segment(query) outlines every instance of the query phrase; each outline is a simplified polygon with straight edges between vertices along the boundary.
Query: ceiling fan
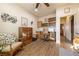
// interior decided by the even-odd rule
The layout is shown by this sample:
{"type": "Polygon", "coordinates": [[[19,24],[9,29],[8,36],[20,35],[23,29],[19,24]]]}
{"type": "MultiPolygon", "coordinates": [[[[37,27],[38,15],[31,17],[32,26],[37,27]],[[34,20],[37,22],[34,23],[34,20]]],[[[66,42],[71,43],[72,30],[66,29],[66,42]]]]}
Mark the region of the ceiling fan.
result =
{"type": "MultiPolygon", "coordinates": [[[[44,3],[45,6],[49,7],[49,3],[44,3]]],[[[37,3],[36,6],[37,9],[40,3],[37,3]]]]}
{"type": "MultiPolygon", "coordinates": [[[[36,3],[35,10],[35,11],[39,11],[36,9],[38,8],[40,3],[36,3]]],[[[49,3],[44,3],[45,6],[49,7],[49,3]]]]}

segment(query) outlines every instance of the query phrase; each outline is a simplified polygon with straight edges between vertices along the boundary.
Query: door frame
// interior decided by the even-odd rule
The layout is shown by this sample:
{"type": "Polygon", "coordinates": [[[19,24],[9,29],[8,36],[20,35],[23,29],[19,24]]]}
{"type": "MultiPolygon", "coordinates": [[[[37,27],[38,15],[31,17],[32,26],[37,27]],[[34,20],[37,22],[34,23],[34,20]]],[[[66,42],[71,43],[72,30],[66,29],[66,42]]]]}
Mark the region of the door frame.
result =
{"type": "MultiPolygon", "coordinates": [[[[74,27],[73,27],[73,30],[71,29],[71,33],[73,31],[73,34],[71,34],[71,44],[73,44],[73,38],[74,38],[74,27]],[[72,36],[73,36],[73,37],[72,36]]],[[[71,21],[74,20],[74,14],[71,15],[62,16],[62,17],[60,17],[60,22],[61,22],[61,18],[65,17],[64,18],[70,16],[70,17],[73,17],[73,18],[71,19],[71,21]]],[[[61,25],[60,25],[61,28],[61,25]]],[[[73,25],[75,25],[73,24],[73,25]]],[[[74,22],[73,22],[74,23],[74,22]]],[[[61,36],[60,37],[61,37],[61,36]]]]}

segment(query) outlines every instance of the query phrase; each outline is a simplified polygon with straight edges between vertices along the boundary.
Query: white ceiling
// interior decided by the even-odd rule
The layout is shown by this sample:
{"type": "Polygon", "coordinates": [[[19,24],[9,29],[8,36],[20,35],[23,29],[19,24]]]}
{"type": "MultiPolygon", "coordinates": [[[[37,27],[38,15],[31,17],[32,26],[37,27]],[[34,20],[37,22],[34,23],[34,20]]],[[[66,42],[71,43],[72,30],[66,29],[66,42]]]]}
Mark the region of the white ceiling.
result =
{"type": "Polygon", "coordinates": [[[20,3],[19,5],[24,8],[29,12],[38,17],[42,17],[53,13],[56,13],[56,8],[66,5],[68,4],[66,3],[58,3],[60,4],[56,3],[49,3],[50,5],[51,6],[47,7],[42,3],[41,2],[38,8],[38,12],[36,12],[34,11],[36,4],[37,3],[20,3]]]}

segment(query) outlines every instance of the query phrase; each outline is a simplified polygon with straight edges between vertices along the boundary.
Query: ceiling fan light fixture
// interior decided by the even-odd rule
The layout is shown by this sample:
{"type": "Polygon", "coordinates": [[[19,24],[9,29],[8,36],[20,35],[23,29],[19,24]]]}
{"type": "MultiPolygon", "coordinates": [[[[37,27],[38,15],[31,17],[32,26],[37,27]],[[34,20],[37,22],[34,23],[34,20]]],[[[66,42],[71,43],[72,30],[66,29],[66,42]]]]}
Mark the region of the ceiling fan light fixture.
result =
{"type": "Polygon", "coordinates": [[[35,8],[35,12],[39,11],[37,10],[39,9],[35,8]]]}

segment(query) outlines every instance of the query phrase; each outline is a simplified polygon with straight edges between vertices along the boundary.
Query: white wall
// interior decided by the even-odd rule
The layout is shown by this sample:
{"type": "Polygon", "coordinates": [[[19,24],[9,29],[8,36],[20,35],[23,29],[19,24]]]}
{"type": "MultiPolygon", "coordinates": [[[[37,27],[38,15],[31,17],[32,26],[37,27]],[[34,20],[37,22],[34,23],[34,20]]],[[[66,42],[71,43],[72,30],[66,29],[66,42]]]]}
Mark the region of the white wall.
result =
{"type": "Polygon", "coordinates": [[[0,31],[1,32],[5,32],[12,33],[16,33],[18,36],[18,27],[22,26],[21,25],[21,17],[26,17],[28,20],[28,26],[31,27],[31,23],[29,22],[34,21],[34,24],[32,25],[33,29],[33,32],[37,31],[36,30],[36,26],[37,28],[36,24],[37,22],[36,21],[36,17],[29,13],[25,10],[16,4],[2,4],[4,3],[0,4],[0,14],[1,16],[1,13],[8,13],[9,15],[16,16],[18,21],[16,21],[18,22],[14,24],[9,22],[3,22],[0,16],[0,31]]]}
{"type": "MultiPolygon", "coordinates": [[[[72,4],[74,5],[69,5],[61,7],[57,9],[56,10],[56,43],[59,44],[60,44],[60,17],[71,15],[74,15],[78,13],[78,5],[76,5],[72,4]],[[70,12],[69,13],[65,13],[64,11],[66,8],[70,8],[70,12]]],[[[75,18],[75,20],[76,20],[76,19],[75,18]]]]}
{"type": "Polygon", "coordinates": [[[74,15],[74,20],[75,18],[74,22],[75,26],[74,24],[74,34],[75,36],[79,36],[79,7],[78,10],[77,14],[74,15]]]}
{"type": "Polygon", "coordinates": [[[64,31],[65,29],[64,33],[65,31],[65,36],[71,43],[71,21],[70,16],[67,16],[67,18],[65,22],[65,26],[64,29],[65,27],[64,31]]]}

